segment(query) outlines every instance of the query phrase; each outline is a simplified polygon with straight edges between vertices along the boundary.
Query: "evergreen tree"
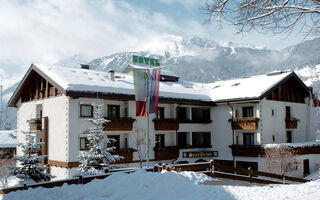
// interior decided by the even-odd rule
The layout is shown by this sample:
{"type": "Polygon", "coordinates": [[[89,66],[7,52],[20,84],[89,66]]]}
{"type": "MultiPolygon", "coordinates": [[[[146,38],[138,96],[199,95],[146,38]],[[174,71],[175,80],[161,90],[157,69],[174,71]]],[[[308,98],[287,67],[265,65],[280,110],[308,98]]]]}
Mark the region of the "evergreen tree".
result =
{"type": "Polygon", "coordinates": [[[111,163],[123,158],[117,155],[112,155],[111,152],[115,150],[115,147],[109,147],[114,140],[114,139],[107,138],[103,131],[105,123],[110,122],[102,117],[101,117],[100,113],[102,105],[94,105],[94,118],[88,120],[91,125],[91,127],[87,136],[88,142],[88,151],[80,151],[79,155],[79,159],[80,163],[79,168],[80,174],[85,175],[91,175],[104,173],[104,169],[110,166],[111,163]]]}
{"type": "Polygon", "coordinates": [[[19,143],[18,146],[20,146],[22,151],[22,156],[13,156],[18,161],[21,166],[17,167],[9,167],[10,174],[15,176],[20,179],[20,183],[23,184],[39,182],[50,181],[53,176],[48,173],[43,172],[49,167],[45,166],[41,166],[41,162],[45,156],[43,155],[38,155],[39,150],[43,143],[37,142],[35,140],[35,136],[38,131],[31,131],[31,124],[35,122],[31,120],[28,121],[29,125],[29,131],[25,131],[21,132],[25,135],[25,143],[19,143]]]}

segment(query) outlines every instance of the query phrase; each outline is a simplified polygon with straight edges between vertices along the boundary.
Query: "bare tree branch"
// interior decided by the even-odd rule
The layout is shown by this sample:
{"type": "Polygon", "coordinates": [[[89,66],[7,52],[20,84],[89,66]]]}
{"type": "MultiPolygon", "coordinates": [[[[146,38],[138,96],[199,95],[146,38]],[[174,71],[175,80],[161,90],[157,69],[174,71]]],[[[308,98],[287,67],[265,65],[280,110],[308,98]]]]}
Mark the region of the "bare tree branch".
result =
{"type": "Polygon", "coordinates": [[[242,33],[254,30],[261,32],[271,32],[275,34],[283,33],[285,32],[290,33],[295,29],[297,29],[306,36],[312,36],[316,37],[320,36],[320,24],[318,23],[320,20],[320,0],[207,0],[203,7],[204,12],[209,16],[205,23],[208,23],[214,20],[219,22],[222,27],[222,21],[228,22],[236,27],[238,33],[242,33]]]}

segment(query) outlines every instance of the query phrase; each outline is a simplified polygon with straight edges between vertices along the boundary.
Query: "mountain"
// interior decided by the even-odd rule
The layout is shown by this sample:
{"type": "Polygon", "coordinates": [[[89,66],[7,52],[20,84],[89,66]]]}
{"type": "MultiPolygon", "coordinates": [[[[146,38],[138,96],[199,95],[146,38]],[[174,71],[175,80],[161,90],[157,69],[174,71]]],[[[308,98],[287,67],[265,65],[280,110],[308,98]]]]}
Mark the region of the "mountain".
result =
{"type": "MultiPolygon", "coordinates": [[[[219,42],[203,38],[195,37],[187,39],[180,37],[172,37],[165,42],[154,46],[150,49],[146,49],[138,52],[121,52],[95,59],[89,62],[87,57],[80,55],[75,55],[60,61],[57,65],[69,67],[80,67],[79,64],[88,63],[91,69],[104,71],[113,70],[120,71],[126,67],[131,61],[133,55],[138,55],[159,58],[161,64],[165,69],[173,72],[178,75],[183,80],[198,82],[210,82],[227,79],[243,77],[266,73],[276,70],[295,70],[300,77],[309,85],[313,87],[315,92],[320,96],[320,38],[308,41],[279,50],[274,50],[263,47],[258,47],[250,45],[227,42],[219,42]]],[[[5,96],[4,100],[7,102],[17,85],[17,80],[6,86],[4,92],[5,96]]],[[[14,109],[8,109],[8,116],[6,120],[15,125],[15,113],[14,109]]],[[[0,79],[4,80],[2,74],[0,70],[0,79]]]]}

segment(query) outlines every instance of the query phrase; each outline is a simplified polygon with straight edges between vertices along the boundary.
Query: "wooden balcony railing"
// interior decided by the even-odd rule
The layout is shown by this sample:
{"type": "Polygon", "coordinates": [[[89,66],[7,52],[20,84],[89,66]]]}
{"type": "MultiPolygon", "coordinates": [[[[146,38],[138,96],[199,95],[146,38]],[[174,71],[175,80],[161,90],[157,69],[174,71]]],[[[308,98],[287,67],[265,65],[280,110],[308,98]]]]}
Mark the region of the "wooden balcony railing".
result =
{"type": "Polygon", "coordinates": [[[155,119],[153,120],[154,122],[155,130],[173,130],[177,131],[179,128],[179,122],[177,120],[173,119],[155,119]]]}
{"type": "Polygon", "coordinates": [[[42,127],[41,126],[41,119],[39,118],[35,118],[30,120],[29,120],[31,127],[30,126],[31,130],[32,131],[41,131],[42,127]]]}
{"type": "Polygon", "coordinates": [[[254,130],[258,128],[258,124],[259,118],[255,117],[244,117],[242,118],[233,118],[230,120],[231,122],[232,129],[237,130],[254,130]]]}
{"type": "Polygon", "coordinates": [[[104,124],[104,130],[107,131],[131,131],[133,127],[133,123],[135,120],[136,119],[128,118],[119,118],[111,119],[105,118],[111,121],[109,122],[104,124]]]}
{"type": "Polygon", "coordinates": [[[137,151],[136,150],[131,148],[125,148],[127,149],[123,149],[117,150],[111,154],[122,156],[124,158],[120,160],[115,162],[114,164],[127,163],[129,163],[133,161],[133,152],[137,151]]]}
{"type": "Polygon", "coordinates": [[[299,120],[295,118],[286,118],[285,121],[285,125],[286,129],[295,129],[297,128],[297,124],[299,123],[297,123],[299,120]]]}
{"type": "Polygon", "coordinates": [[[165,147],[156,147],[154,148],[155,156],[155,160],[168,160],[177,159],[179,156],[179,147],[175,146],[169,146],[165,147]]]}
{"type": "Polygon", "coordinates": [[[234,156],[238,156],[253,157],[257,157],[261,154],[262,150],[261,146],[259,145],[246,146],[242,145],[231,145],[229,146],[232,150],[233,157],[234,156]]]}

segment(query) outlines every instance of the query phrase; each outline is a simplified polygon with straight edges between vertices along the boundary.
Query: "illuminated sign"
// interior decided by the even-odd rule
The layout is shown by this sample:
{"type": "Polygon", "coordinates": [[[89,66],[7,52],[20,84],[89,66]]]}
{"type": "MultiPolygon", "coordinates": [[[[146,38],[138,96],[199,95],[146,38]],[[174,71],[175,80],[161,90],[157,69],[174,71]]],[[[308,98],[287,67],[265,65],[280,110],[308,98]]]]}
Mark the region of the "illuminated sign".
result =
{"type": "Polygon", "coordinates": [[[146,57],[133,55],[132,59],[133,63],[142,64],[154,66],[160,66],[159,60],[157,59],[146,57]]]}
{"type": "Polygon", "coordinates": [[[218,157],[218,151],[202,151],[200,152],[183,152],[183,158],[187,158],[200,157],[218,157]]]}

